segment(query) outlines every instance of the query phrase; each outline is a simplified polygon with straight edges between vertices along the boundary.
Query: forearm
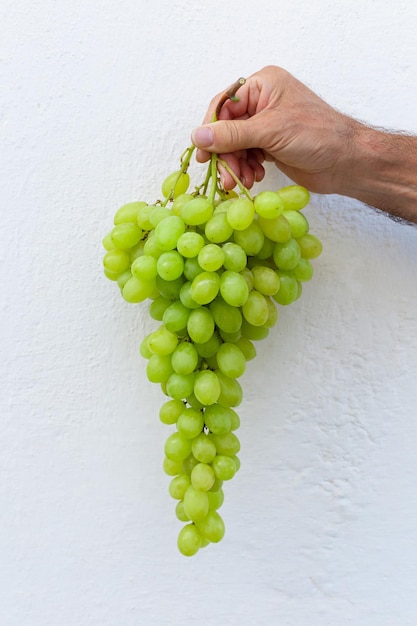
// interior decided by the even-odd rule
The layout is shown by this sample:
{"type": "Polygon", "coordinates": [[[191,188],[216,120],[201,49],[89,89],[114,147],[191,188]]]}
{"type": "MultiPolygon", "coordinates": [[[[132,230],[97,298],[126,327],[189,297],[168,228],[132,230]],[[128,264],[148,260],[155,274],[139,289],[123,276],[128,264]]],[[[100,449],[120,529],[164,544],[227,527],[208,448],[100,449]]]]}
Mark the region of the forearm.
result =
{"type": "Polygon", "coordinates": [[[341,175],[340,189],[338,193],[359,199],[369,205],[411,222],[417,223],[417,137],[408,136],[383,132],[358,124],[352,143],[352,147],[345,159],[349,162],[342,165],[346,176],[341,175]]]}

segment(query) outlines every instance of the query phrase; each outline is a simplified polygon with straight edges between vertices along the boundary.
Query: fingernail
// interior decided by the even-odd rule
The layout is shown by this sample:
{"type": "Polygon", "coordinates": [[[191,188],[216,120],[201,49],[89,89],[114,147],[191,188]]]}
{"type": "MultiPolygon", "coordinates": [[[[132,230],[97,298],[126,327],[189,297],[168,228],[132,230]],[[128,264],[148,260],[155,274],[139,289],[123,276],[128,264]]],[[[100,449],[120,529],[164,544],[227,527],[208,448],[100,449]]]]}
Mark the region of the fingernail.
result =
{"type": "Polygon", "coordinates": [[[195,129],[192,133],[192,140],[193,144],[200,148],[206,148],[212,145],[214,141],[214,136],[213,132],[211,128],[207,126],[202,126],[195,129]]]}

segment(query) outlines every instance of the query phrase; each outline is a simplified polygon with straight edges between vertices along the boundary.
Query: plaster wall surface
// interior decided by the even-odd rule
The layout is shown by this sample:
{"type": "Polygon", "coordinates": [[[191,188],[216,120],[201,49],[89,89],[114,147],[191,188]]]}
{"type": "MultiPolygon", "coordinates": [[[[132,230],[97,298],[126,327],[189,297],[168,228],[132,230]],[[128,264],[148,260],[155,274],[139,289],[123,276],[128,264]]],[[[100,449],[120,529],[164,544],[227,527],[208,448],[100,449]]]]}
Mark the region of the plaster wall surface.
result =
{"type": "MultiPolygon", "coordinates": [[[[162,179],[176,167],[180,155],[190,142],[190,131],[201,121],[211,97],[233,82],[269,64],[284,66],[336,108],[373,125],[417,133],[417,4],[413,1],[231,1],[213,4],[180,0],[73,2],[3,2],[1,49],[1,283],[0,588],[0,624],[7,626],[223,626],[415,626],[417,619],[417,228],[396,222],[351,199],[313,195],[306,215],[325,248],[299,302],[280,310],[280,320],[241,379],[245,397],[240,407],[241,470],[227,486],[223,515],[227,529],[225,539],[188,560],[178,553],[175,542],[179,527],[161,467],[164,440],[170,430],[159,422],[158,411],[164,399],[158,387],[147,382],[138,347],[143,336],[155,326],[143,305],[127,305],[102,273],[101,239],[110,229],[116,208],[134,199],[156,200],[162,179]]],[[[289,182],[271,166],[260,188],[276,188],[289,182]]]]}

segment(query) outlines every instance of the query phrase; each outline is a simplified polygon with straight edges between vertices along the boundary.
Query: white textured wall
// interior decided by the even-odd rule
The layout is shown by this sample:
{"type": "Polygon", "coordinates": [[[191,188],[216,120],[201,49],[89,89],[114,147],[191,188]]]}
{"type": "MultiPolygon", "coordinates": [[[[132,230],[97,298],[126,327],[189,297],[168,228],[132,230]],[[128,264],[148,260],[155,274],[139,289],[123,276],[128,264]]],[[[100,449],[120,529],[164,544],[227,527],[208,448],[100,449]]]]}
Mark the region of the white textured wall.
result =
{"type": "MultiPolygon", "coordinates": [[[[417,614],[417,228],[399,224],[356,203],[339,197],[315,198],[307,212],[312,230],[324,241],[324,251],[301,300],[281,312],[281,320],[243,377],[241,472],[227,486],[223,516],[228,530],[224,541],[187,560],[176,551],[178,529],[161,464],[163,442],[169,430],[156,417],[164,396],[147,382],[137,344],[151,325],[141,305],[127,305],[103,276],[101,238],[109,230],[117,206],[139,196],[153,201],[159,194],[159,182],[175,165],[212,96],[238,78],[271,63],[285,66],[340,110],[376,125],[417,132],[417,5],[414,0],[341,2],[333,0],[193,2],[182,0],[103,0],[99,2],[3,2],[1,21],[1,282],[0,589],[0,623],[5,626],[269,625],[298,626],[416,626],[417,614]]],[[[275,187],[285,180],[270,169],[265,186],[275,187]]]]}

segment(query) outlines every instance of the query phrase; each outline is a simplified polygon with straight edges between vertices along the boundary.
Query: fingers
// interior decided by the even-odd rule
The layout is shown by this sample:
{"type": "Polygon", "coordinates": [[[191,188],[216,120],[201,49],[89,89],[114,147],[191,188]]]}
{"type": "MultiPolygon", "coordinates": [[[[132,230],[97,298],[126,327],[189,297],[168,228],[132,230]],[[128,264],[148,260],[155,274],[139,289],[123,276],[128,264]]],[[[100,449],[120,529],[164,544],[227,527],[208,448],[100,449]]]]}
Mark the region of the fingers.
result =
{"type": "Polygon", "coordinates": [[[224,154],[231,152],[235,152],[243,149],[258,148],[262,149],[264,147],[265,129],[260,115],[255,117],[243,120],[236,120],[220,121],[204,125],[197,128],[192,132],[191,138],[194,145],[199,149],[208,152],[214,152],[224,154]]]}

